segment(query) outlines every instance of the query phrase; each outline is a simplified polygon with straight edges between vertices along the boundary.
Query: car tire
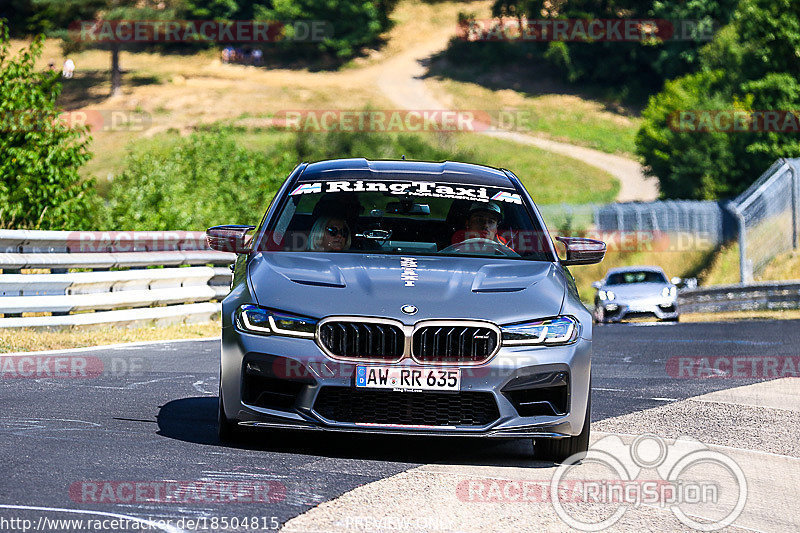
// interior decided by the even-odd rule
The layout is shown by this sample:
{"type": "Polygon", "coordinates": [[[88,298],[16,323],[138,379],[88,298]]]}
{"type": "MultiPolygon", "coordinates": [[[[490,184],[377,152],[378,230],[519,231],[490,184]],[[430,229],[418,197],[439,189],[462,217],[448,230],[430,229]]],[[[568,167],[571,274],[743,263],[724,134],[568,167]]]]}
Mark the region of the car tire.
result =
{"type": "Polygon", "coordinates": [[[604,313],[603,313],[599,311],[598,310],[596,305],[595,310],[592,314],[593,319],[595,324],[603,324],[607,321],[605,321],[604,313]]]}
{"type": "Polygon", "coordinates": [[[537,459],[552,461],[559,464],[574,454],[587,453],[589,445],[591,410],[591,393],[590,391],[584,423],[581,433],[575,436],[558,439],[534,439],[534,454],[537,459]]]}
{"type": "Polygon", "coordinates": [[[241,440],[242,432],[235,420],[231,421],[225,414],[222,395],[222,391],[220,389],[218,404],[218,437],[221,442],[228,442],[232,443],[241,440]]]}

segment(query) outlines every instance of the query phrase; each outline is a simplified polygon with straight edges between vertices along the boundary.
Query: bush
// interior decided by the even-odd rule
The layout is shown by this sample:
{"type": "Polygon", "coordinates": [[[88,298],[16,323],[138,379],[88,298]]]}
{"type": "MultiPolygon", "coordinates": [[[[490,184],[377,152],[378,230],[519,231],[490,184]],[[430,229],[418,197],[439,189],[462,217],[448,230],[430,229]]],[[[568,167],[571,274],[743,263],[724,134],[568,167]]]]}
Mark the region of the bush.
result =
{"type": "Polygon", "coordinates": [[[133,150],[128,157],[123,172],[111,182],[108,198],[107,227],[122,230],[203,230],[210,226],[225,223],[257,224],[280,184],[296,163],[289,153],[274,157],[248,150],[239,145],[228,131],[194,133],[162,153],[154,153],[150,150],[133,150]]]}
{"type": "Polygon", "coordinates": [[[651,99],[643,114],[644,122],[637,136],[637,151],[649,168],[649,173],[660,180],[662,197],[676,198],[720,199],[738,194],[778,158],[800,156],[800,142],[795,131],[742,131],[720,132],[708,131],[696,132],[676,131],[670,128],[669,118],[682,110],[704,110],[778,111],[797,114],[800,104],[800,85],[796,78],[800,65],[800,4],[792,0],[743,0],[734,16],[734,23],[718,33],[714,41],[700,52],[700,72],[668,82],[663,91],[651,99]]]}
{"type": "Polygon", "coordinates": [[[414,134],[390,135],[379,133],[333,131],[325,134],[298,133],[286,142],[285,135],[266,133],[267,138],[274,136],[275,142],[265,151],[256,151],[243,147],[246,133],[224,126],[213,126],[204,131],[169,142],[160,141],[158,146],[143,144],[134,147],[128,157],[123,172],[111,182],[105,226],[110,229],[133,230],[202,230],[214,225],[228,223],[257,224],[277,190],[296,164],[306,161],[351,157],[384,158],[398,159],[404,154],[410,159],[441,160],[452,158],[463,160],[471,158],[470,152],[454,150],[448,137],[442,137],[435,146],[414,134]]]}
{"type": "Polygon", "coordinates": [[[534,59],[556,67],[568,82],[587,82],[611,89],[623,96],[650,94],[661,89],[665,80],[689,73],[696,67],[700,48],[705,44],[706,36],[714,24],[725,24],[730,18],[739,0],[697,0],[690,2],[665,2],[657,0],[612,2],[598,2],[594,0],[564,0],[557,2],[545,0],[495,0],[492,11],[495,16],[515,17],[522,15],[532,19],[591,19],[686,20],[701,21],[688,39],[662,41],[655,39],[638,42],[605,41],[597,42],[564,41],[541,42],[520,42],[513,45],[526,51],[534,59]]]}
{"type": "Polygon", "coordinates": [[[42,51],[43,36],[36,37],[29,47],[20,51],[16,57],[9,58],[8,28],[0,20],[0,140],[0,227],[43,229],[89,229],[94,223],[98,205],[93,183],[80,178],[78,170],[92,156],[87,148],[89,141],[86,127],[72,128],[60,121],[56,101],[61,90],[57,73],[35,71],[34,66],[42,51]]]}
{"type": "Polygon", "coordinates": [[[389,14],[396,4],[396,0],[364,0],[356,1],[334,0],[275,0],[265,6],[259,5],[254,7],[255,17],[262,20],[291,21],[326,21],[331,25],[330,32],[321,42],[313,43],[296,42],[291,39],[292,35],[287,35],[287,40],[277,42],[278,46],[290,54],[303,55],[322,52],[343,59],[351,57],[363,46],[375,42],[379,34],[389,26],[389,14]]]}

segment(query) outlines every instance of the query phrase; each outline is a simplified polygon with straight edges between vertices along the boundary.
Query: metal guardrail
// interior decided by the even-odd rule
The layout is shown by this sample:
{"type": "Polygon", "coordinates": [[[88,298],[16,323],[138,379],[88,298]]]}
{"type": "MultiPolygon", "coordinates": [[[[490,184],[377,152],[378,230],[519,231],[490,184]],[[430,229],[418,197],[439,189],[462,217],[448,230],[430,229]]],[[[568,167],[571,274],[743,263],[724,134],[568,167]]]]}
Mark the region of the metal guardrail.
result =
{"type": "Polygon", "coordinates": [[[740,267],[740,283],[751,282],[777,255],[800,247],[800,159],[779,159],[745,191],[729,204],[729,209],[736,217],[738,226],[740,267]]]}
{"type": "Polygon", "coordinates": [[[800,308],[800,280],[779,282],[763,282],[747,284],[724,285],[682,290],[678,294],[678,304],[681,312],[715,312],[753,310],[765,310],[796,309],[800,308]]]}
{"type": "Polygon", "coordinates": [[[228,265],[235,260],[235,254],[213,251],[207,247],[204,232],[76,232],[0,230],[0,314],[0,328],[33,327],[62,327],[74,325],[109,324],[126,325],[153,322],[161,324],[179,321],[207,321],[220,310],[219,301],[228,293],[231,275],[228,265]]]}

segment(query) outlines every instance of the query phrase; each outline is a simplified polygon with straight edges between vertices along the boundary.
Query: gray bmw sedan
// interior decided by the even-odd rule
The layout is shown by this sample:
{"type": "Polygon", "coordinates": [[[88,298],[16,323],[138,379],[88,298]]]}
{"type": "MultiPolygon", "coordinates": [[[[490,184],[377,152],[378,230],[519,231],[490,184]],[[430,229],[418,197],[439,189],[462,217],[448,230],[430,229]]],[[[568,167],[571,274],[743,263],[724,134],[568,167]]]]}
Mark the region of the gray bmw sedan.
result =
{"type": "Polygon", "coordinates": [[[580,300],[568,266],[601,262],[606,244],[585,238],[556,237],[563,244],[565,258],[560,258],[533,199],[511,171],[453,162],[376,161],[345,159],[298,165],[284,182],[258,227],[233,225],[210,228],[206,235],[211,248],[237,253],[232,289],[223,302],[219,429],[222,440],[236,439],[244,432],[273,429],[533,439],[537,456],[557,461],[587,450],[589,439],[592,317],[580,300]]]}

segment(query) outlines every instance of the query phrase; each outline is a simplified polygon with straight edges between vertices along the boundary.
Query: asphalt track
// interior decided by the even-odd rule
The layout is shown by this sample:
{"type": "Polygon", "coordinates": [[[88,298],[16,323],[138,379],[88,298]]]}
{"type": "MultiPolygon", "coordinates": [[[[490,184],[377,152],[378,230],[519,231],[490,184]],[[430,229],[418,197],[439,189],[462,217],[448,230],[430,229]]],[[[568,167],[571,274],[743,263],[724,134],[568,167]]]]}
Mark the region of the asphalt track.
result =
{"type": "MultiPolygon", "coordinates": [[[[536,466],[530,442],[278,433],[268,433],[239,447],[221,446],[216,437],[219,341],[188,341],[70,352],[62,354],[103,372],[85,377],[18,377],[5,368],[0,379],[0,466],[0,531],[20,531],[23,518],[42,531],[94,531],[40,520],[130,517],[154,521],[201,519],[194,528],[211,532],[212,517],[261,517],[257,530],[265,531],[358,487],[424,464],[512,466],[536,466]],[[167,481],[267,483],[281,488],[272,503],[218,503],[207,497],[174,501],[134,502],[124,496],[87,492],[86,486],[117,487],[126,482],[159,483],[167,481]]],[[[800,339],[800,321],[752,321],[732,323],[604,325],[595,330],[593,369],[593,423],[716,391],[765,381],[765,377],[709,379],[670,376],[671,357],[721,356],[758,358],[796,355],[800,339]]],[[[0,365],[9,357],[19,364],[19,356],[0,356],[0,365]]]]}

